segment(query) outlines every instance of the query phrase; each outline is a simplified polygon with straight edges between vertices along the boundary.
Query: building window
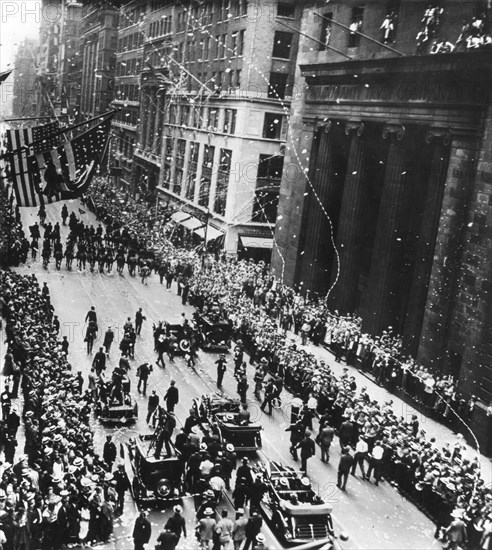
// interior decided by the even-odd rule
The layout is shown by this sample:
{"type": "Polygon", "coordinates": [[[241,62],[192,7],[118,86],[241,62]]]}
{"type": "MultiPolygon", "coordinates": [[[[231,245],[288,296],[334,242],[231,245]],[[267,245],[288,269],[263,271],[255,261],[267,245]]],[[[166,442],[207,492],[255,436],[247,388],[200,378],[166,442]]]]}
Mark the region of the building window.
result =
{"type": "Polygon", "coordinates": [[[174,138],[168,135],[166,137],[166,149],[164,163],[163,186],[164,188],[169,189],[170,185],[171,177],[171,167],[173,162],[174,144],[174,138]]]}
{"type": "Polygon", "coordinates": [[[211,38],[209,37],[204,37],[202,41],[202,61],[206,61],[209,60],[210,48],[210,42],[211,38]]]}
{"type": "Polygon", "coordinates": [[[281,114],[273,113],[265,113],[263,132],[263,138],[270,139],[282,139],[283,131],[283,117],[281,114]]]}
{"type": "Polygon", "coordinates": [[[176,124],[177,116],[177,107],[175,104],[171,104],[169,108],[169,124],[176,124]]]}
{"type": "Polygon", "coordinates": [[[269,88],[268,91],[268,97],[278,99],[278,98],[283,99],[285,98],[286,87],[287,85],[288,74],[284,73],[278,73],[274,72],[270,74],[269,88]]]}
{"type": "Polygon", "coordinates": [[[234,80],[233,85],[236,89],[241,87],[241,70],[239,69],[235,71],[235,76],[234,80]]]}
{"type": "Polygon", "coordinates": [[[294,34],[281,31],[276,31],[274,37],[274,42],[272,56],[273,58],[289,59],[290,57],[291,46],[293,35],[294,34]]]}
{"type": "Polygon", "coordinates": [[[238,36],[238,56],[243,56],[244,48],[244,40],[245,32],[244,30],[240,30],[238,36]]]}
{"type": "Polygon", "coordinates": [[[294,18],[295,16],[295,5],[294,3],[286,2],[279,2],[277,8],[277,16],[281,17],[294,18]]]}
{"type": "Polygon", "coordinates": [[[263,181],[263,185],[280,185],[283,169],[284,161],[284,157],[280,155],[260,155],[258,165],[257,179],[261,179],[263,181]]]}
{"type": "Polygon", "coordinates": [[[360,35],[356,33],[362,32],[364,10],[364,6],[353,7],[352,10],[351,22],[349,26],[350,31],[348,37],[348,47],[358,47],[360,44],[360,35]]]}
{"type": "Polygon", "coordinates": [[[255,196],[253,206],[252,221],[263,223],[275,223],[277,214],[278,201],[280,185],[282,175],[284,160],[283,156],[260,155],[259,158],[255,196]]]}
{"type": "Polygon", "coordinates": [[[239,0],[239,5],[240,3],[239,10],[240,15],[247,15],[248,7],[248,0],[239,0]]]}
{"type": "Polygon", "coordinates": [[[202,175],[200,183],[198,202],[200,206],[208,207],[209,201],[211,181],[213,170],[213,163],[214,159],[215,147],[214,146],[204,145],[204,154],[202,166],[202,175]]]}
{"type": "Polygon", "coordinates": [[[231,35],[231,44],[230,49],[232,50],[231,55],[232,57],[236,57],[238,54],[238,32],[233,32],[231,35]]]}
{"type": "Polygon", "coordinates": [[[220,153],[218,169],[217,183],[214,204],[214,212],[220,215],[225,215],[227,196],[231,167],[232,150],[226,149],[220,149],[220,153]]]}
{"type": "Polygon", "coordinates": [[[180,196],[183,182],[184,163],[186,148],[186,140],[182,139],[178,139],[177,142],[175,165],[174,183],[173,192],[180,196]]]}
{"type": "Polygon", "coordinates": [[[216,108],[212,108],[212,107],[208,109],[208,130],[211,131],[217,131],[218,129],[219,110],[216,108]]]}
{"type": "Polygon", "coordinates": [[[193,200],[194,194],[194,190],[197,172],[199,149],[201,145],[197,142],[190,142],[190,149],[187,178],[185,188],[185,198],[189,200],[193,200]]]}
{"type": "Polygon", "coordinates": [[[225,109],[224,119],[223,132],[229,134],[233,135],[235,133],[236,121],[236,117],[237,113],[236,109],[225,109]]]}
{"type": "Polygon", "coordinates": [[[220,40],[220,58],[226,58],[227,54],[227,34],[222,34],[220,40]]]}
{"type": "Polygon", "coordinates": [[[180,125],[183,126],[187,126],[189,125],[190,113],[190,106],[186,105],[181,106],[181,110],[180,125]]]}
{"type": "Polygon", "coordinates": [[[319,51],[330,49],[326,46],[328,46],[330,42],[332,30],[332,24],[333,12],[328,12],[323,14],[320,41],[323,44],[319,44],[319,51]]]}
{"type": "Polygon", "coordinates": [[[215,41],[215,59],[218,59],[220,56],[220,51],[221,45],[220,47],[221,41],[221,35],[216,35],[215,38],[214,43],[215,41]]]}

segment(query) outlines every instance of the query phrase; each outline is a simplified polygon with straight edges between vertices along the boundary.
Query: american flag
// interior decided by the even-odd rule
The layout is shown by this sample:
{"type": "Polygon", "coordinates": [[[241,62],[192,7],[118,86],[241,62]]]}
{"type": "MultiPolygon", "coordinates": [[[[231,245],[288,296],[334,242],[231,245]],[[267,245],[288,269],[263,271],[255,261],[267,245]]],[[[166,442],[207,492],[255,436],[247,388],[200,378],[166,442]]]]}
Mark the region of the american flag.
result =
{"type": "Polygon", "coordinates": [[[28,158],[28,163],[31,179],[31,183],[35,193],[41,198],[45,198],[50,202],[69,199],[78,197],[86,191],[98,167],[104,158],[108,148],[110,126],[113,113],[90,129],[57,147],[51,150],[36,154],[28,158]]]}
{"type": "Polygon", "coordinates": [[[49,202],[54,202],[38,196],[30,183],[30,178],[27,161],[29,156],[40,153],[51,148],[56,147],[60,144],[60,136],[53,136],[59,129],[58,122],[52,122],[47,124],[30,128],[14,129],[10,129],[6,131],[6,147],[7,151],[12,153],[7,155],[10,167],[9,176],[13,180],[17,203],[20,206],[35,206],[49,202]]]}

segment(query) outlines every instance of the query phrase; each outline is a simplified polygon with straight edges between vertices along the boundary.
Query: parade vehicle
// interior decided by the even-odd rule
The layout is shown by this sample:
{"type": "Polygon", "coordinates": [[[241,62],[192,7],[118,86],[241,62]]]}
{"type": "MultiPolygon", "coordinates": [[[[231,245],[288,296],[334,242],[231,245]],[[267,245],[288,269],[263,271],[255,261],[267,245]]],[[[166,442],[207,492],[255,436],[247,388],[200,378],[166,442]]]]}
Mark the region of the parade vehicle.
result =
{"type": "MultiPolygon", "coordinates": [[[[303,473],[274,461],[265,461],[255,466],[255,474],[261,478],[267,487],[267,491],[261,503],[261,511],[264,518],[275,535],[285,546],[290,547],[305,545],[309,543],[317,543],[324,548],[339,548],[334,532],[331,514],[332,506],[324,501],[314,490],[311,486],[310,480],[303,473]]],[[[341,533],[340,540],[347,540],[347,536],[341,533]]]]}
{"type": "Polygon", "coordinates": [[[183,461],[178,450],[171,443],[172,455],[155,457],[155,446],[160,434],[158,428],[154,434],[138,434],[137,438],[132,438],[122,447],[125,458],[125,468],[131,484],[133,496],[137,503],[151,502],[156,503],[162,503],[178,499],[183,493],[183,461]]]}
{"type": "Polygon", "coordinates": [[[174,345],[174,353],[177,355],[184,355],[190,352],[191,344],[190,335],[188,331],[193,329],[186,330],[184,326],[180,324],[171,324],[167,323],[166,328],[170,343],[174,345]]]}
{"type": "Polygon", "coordinates": [[[194,399],[193,406],[200,421],[200,426],[204,432],[208,432],[218,436],[221,442],[229,443],[233,445],[236,452],[252,452],[262,449],[262,441],[261,434],[262,426],[258,423],[248,422],[241,420],[241,405],[240,401],[217,394],[203,395],[201,399],[194,399]]]}
{"type": "Polygon", "coordinates": [[[108,400],[107,404],[100,400],[97,402],[95,412],[101,423],[106,424],[114,424],[127,425],[135,423],[138,419],[138,404],[129,394],[126,395],[122,404],[119,402],[108,400]]]}
{"type": "Polygon", "coordinates": [[[227,351],[231,348],[231,344],[233,333],[232,326],[228,321],[219,319],[215,321],[206,316],[200,316],[198,320],[200,339],[200,345],[203,350],[208,351],[227,351]]]}

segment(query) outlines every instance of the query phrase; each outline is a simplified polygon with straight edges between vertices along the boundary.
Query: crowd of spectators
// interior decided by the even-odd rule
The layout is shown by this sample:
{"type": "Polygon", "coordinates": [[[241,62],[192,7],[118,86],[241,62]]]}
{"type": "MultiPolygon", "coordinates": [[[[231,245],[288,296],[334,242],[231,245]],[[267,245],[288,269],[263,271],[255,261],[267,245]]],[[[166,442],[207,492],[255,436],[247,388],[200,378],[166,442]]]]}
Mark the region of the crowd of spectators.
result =
{"type": "Polygon", "coordinates": [[[17,414],[11,400],[3,398],[12,395],[8,383],[2,396],[2,443],[5,458],[0,467],[0,539],[3,543],[3,549],[31,548],[56,549],[65,544],[92,543],[109,541],[112,535],[114,518],[122,512],[124,494],[128,487],[128,480],[121,464],[114,471],[94,449],[94,431],[90,424],[92,398],[90,392],[84,390],[82,377],[72,369],[59,341],[59,324],[55,318],[48,291],[41,289],[35,275],[26,276],[6,271],[0,273],[0,289],[3,299],[2,312],[8,344],[5,365],[4,375],[15,380],[15,371],[19,370],[22,375],[21,389],[23,398],[22,418],[24,422],[25,446],[16,456],[16,423],[10,421],[12,414],[17,414]]]}
{"type": "Polygon", "coordinates": [[[0,264],[3,268],[10,266],[16,266],[26,261],[29,250],[29,243],[25,236],[21,222],[19,208],[15,205],[13,193],[9,193],[9,188],[3,184],[3,180],[0,179],[0,264]]]}

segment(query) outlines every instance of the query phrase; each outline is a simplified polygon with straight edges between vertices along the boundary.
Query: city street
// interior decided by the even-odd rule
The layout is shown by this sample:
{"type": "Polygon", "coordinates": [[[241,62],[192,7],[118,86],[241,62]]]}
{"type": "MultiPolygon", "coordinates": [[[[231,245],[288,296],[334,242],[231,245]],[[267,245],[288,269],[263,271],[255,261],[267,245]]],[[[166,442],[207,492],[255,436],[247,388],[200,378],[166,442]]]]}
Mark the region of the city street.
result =
{"type": "MultiPolygon", "coordinates": [[[[168,387],[170,380],[174,379],[180,392],[180,401],[176,409],[179,427],[186,417],[193,398],[216,390],[215,377],[215,354],[200,352],[195,370],[188,368],[180,356],[173,362],[166,361],[166,369],[155,366],[156,355],[153,351],[152,324],[162,320],[176,322],[183,311],[190,318],[194,309],[182,305],[174,284],[170,292],[159,284],[158,276],[152,275],[147,285],[143,285],[138,277],[130,277],[127,271],[121,276],[115,270],[110,274],[92,273],[88,270],[79,273],[74,263],[74,271],[56,270],[52,261],[46,271],[39,261],[30,261],[18,269],[21,274],[35,273],[40,283],[47,281],[50,289],[52,302],[61,323],[61,335],[67,335],[70,342],[69,357],[74,370],[81,370],[86,380],[93,356],[87,355],[84,340],[84,318],[91,306],[95,306],[98,317],[99,335],[110,325],[115,329],[116,340],[111,351],[108,372],[119,360],[119,327],[141,307],[145,316],[141,337],[136,340],[135,359],[131,363],[132,393],[139,402],[139,420],[135,427],[119,430],[107,430],[94,422],[95,443],[101,451],[106,433],[114,433],[118,442],[123,442],[136,433],[148,433],[149,429],[145,422],[147,399],[136,392],[136,372],[138,365],[146,361],[155,365],[149,381],[148,394],[155,388],[162,398],[168,387]]],[[[393,487],[385,482],[378,487],[351,475],[345,494],[336,488],[336,470],[340,453],[338,441],[334,440],[331,463],[323,464],[319,459],[319,454],[308,462],[308,473],[313,485],[324,499],[333,504],[333,516],[336,534],[344,532],[350,536],[349,541],[341,544],[343,548],[380,549],[439,549],[441,544],[434,539],[435,525],[412,504],[405,501],[393,487]]],[[[288,450],[290,436],[285,431],[289,424],[291,395],[285,392],[282,396],[283,406],[270,417],[260,411],[258,402],[250,392],[247,397],[252,419],[263,424],[263,452],[265,456],[298,468],[300,464],[293,461],[288,450]]],[[[124,515],[117,520],[115,527],[115,541],[103,547],[123,549],[130,548],[132,544],[130,538],[137,512],[137,506],[128,499],[124,515]]],[[[193,498],[185,496],[183,504],[187,521],[188,539],[180,541],[178,548],[195,548],[193,498]]],[[[150,516],[153,531],[149,548],[153,548],[155,540],[170,510],[152,510],[150,516]]],[[[224,393],[235,397],[236,382],[232,376],[232,360],[229,360],[224,382],[224,393]]],[[[67,204],[86,223],[96,223],[92,215],[76,201],[67,204]]],[[[447,430],[423,418],[421,422],[428,432],[445,439],[449,434],[447,430]]],[[[370,395],[377,399],[383,399],[382,390],[361,376],[357,381],[359,386],[366,385],[370,395]]],[[[60,220],[61,204],[47,206],[47,221],[54,223],[60,220]]],[[[25,229],[36,221],[36,209],[21,209],[25,229]]],[[[331,363],[336,373],[342,367],[333,361],[331,354],[321,348],[312,349],[331,363]]],[[[269,547],[278,549],[278,543],[267,533],[269,547]]],[[[62,226],[62,240],[66,237],[67,228],[62,226]]],[[[232,511],[230,502],[225,500],[223,505],[232,511]]],[[[249,365],[250,390],[253,370],[249,365]]],[[[411,409],[396,413],[403,415],[410,414],[411,409]]],[[[99,339],[94,346],[94,354],[99,344],[99,339]]],[[[395,398],[395,407],[402,406],[395,398]]],[[[261,460],[261,454],[251,460],[261,460]]]]}

